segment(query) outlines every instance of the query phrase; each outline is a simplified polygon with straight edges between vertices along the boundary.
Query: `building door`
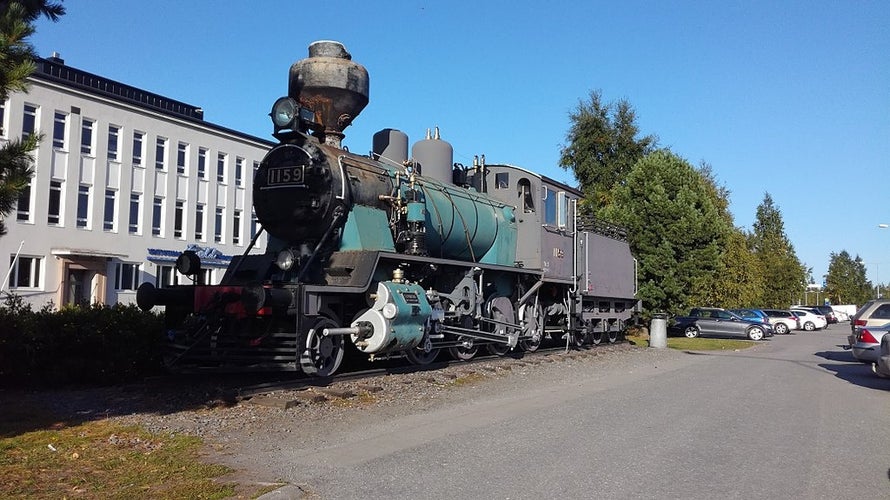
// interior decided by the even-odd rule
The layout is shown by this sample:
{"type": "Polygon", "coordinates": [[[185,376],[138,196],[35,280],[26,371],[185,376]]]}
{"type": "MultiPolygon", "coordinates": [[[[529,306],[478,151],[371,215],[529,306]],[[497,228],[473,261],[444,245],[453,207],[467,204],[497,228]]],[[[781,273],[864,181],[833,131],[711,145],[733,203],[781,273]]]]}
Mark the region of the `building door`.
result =
{"type": "Polygon", "coordinates": [[[68,278],[68,282],[67,305],[89,304],[90,300],[89,291],[90,293],[90,286],[89,284],[90,274],[88,270],[69,269],[68,278]]]}

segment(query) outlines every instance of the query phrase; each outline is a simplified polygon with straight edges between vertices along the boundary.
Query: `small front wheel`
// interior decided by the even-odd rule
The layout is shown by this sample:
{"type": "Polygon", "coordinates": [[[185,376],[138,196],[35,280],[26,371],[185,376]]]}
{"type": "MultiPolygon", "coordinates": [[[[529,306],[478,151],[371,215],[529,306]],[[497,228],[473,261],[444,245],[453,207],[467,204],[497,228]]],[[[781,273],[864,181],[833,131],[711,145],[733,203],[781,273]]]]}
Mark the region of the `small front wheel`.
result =
{"type": "Polygon", "coordinates": [[[698,327],[694,325],[692,325],[685,328],[684,333],[685,337],[690,338],[695,338],[699,336],[700,335],[700,331],[698,327]]]}
{"type": "Polygon", "coordinates": [[[788,333],[789,329],[787,325],[783,323],[776,323],[774,326],[774,330],[777,335],[784,335],[788,333]]]}
{"type": "Polygon", "coordinates": [[[815,324],[809,321],[807,321],[804,325],[804,330],[807,331],[814,331],[815,329],[815,324]]]}
{"type": "Polygon", "coordinates": [[[764,339],[764,332],[762,328],[757,326],[750,327],[747,332],[747,335],[750,340],[757,341],[764,339]]]}

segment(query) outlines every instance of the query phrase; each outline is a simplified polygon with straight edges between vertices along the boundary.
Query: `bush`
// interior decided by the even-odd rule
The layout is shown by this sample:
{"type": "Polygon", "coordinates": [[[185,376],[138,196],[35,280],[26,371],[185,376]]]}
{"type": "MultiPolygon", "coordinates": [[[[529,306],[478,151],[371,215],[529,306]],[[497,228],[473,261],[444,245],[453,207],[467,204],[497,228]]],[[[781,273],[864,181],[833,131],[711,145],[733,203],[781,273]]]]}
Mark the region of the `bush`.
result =
{"type": "Polygon", "coordinates": [[[36,312],[18,297],[11,294],[0,308],[0,386],[39,387],[69,385],[109,385],[160,373],[162,369],[160,336],[163,330],[163,321],[160,315],[142,311],[133,305],[113,305],[67,306],[57,311],[48,306],[36,312]]]}

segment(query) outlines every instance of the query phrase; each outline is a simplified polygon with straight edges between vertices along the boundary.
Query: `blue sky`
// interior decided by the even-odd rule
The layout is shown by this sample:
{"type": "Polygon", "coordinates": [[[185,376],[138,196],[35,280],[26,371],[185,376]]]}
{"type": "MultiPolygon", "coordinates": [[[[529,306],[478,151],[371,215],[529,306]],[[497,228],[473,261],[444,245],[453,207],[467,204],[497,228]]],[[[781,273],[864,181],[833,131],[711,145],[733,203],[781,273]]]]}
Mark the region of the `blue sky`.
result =
{"type": "Polygon", "coordinates": [[[356,154],[369,151],[373,132],[386,127],[404,130],[412,141],[422,139],[426,129],[436,126],[455,149],[455,161],[470,163],[475,154],[485,154],[489,163],[512,163],[574,185],[572,174],[558,167],[559,152],[570,125],[568,114],[595,89],[608,101],[627,99],[636,110],[641,132],[659,136],[659,143],[695,164],[706,161],[730,191],[735,224],[750,229],[763,194],[769,191],[782,213],[787,234],[818,283],[827,271],[830,253],[846,250],[866,261],[870,279],[890,282],[890,230],[877,227],[890,221],[890,80],[890,1],[784,2],[780,1],[536,2],[323,1],[194,1],[68,0],[68,12],[57,24],[41,20],[32,41],[41,57],[58,51],[66,64],[205,108],[205,120],[271,140],[268,112],[276,98],[286,94],[288,67],[306,55],[309,42],[322,39],[339,40],[370,73],[370,104],[346,132],[345,144],[356,154]]]}

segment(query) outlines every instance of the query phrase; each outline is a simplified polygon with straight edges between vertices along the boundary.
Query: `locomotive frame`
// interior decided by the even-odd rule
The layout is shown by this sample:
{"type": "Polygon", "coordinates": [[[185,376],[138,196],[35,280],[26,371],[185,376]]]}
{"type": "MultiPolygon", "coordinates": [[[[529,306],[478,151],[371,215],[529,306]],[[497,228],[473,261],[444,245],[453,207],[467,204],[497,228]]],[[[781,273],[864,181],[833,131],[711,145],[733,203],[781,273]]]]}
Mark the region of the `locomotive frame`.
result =
{"type": "MultiPolygon", "coordinates": [[[[578,216],[580,191],[514,165],[487,165],[482,155],[469,168],[451,161],[451,146],[436,135],[416,144],[409,159],[406,135],[388,128],[378,133],[371,156],[354,155],[341,147],[342,133],[368,102],[368,75],[336,41],[310,44],[310,57],[292,65],[288,95],[276,101],[271,114],[278,143],[259,164],[254,184],[254,208],[270,243],[263,254],[251,254],[256,236],[242,256],[234,257],[219,285],[195,284],[158,289],[146,282],[138,289],[137,302],[143,309],[164,305],[169,344],[167,364],[181,368],[294,370],[313,376],[330,376],[339,369],[348,350],[375,359],[402,355],[415,364],[430,364],[443,351],[460,360],[471,359],[482,348],[500,356],[514,349],[536,350],[547,337],[576,345],[616,340],[639,305],[636,299],[636,266],[622,228],[578,216]]],[[[192,252],[184,252],[177,261],[177,269],[185,275],[200,276],[200,259],[192,252]]]]}

